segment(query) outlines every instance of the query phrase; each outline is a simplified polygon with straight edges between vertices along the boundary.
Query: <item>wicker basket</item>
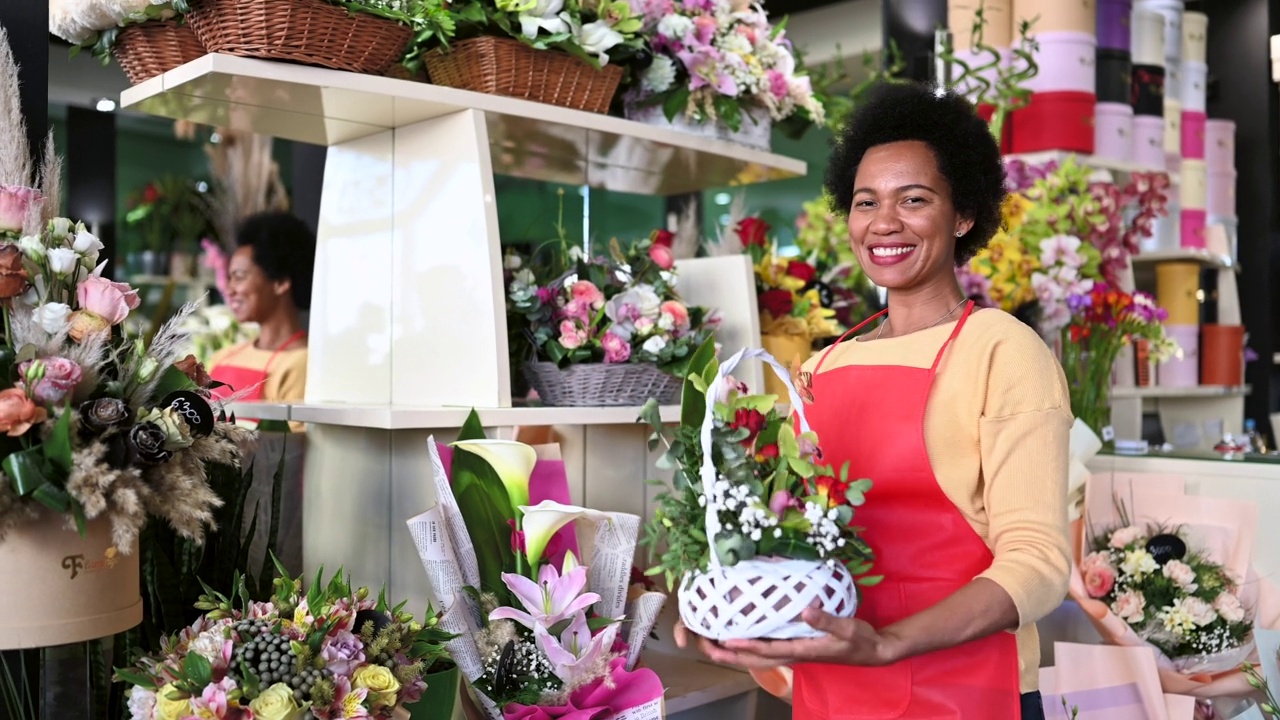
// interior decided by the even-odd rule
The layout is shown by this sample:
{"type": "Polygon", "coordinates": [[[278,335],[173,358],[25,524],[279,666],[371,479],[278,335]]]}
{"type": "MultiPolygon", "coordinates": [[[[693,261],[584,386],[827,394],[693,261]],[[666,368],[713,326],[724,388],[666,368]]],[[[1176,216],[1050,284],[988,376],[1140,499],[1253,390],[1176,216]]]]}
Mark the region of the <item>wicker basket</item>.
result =
{"type": "Polygon", "coordinates": [[[205,55],[207,51],[190,26],[170,20],[153,20],[128,26],[121,29],[113,53],[131,83],[135,85],[205,55]]]}
{"type": "Polygon", "coordinates": [[[368,74],[382,74],[401,57],[412,33],[409,27],[365,13],[350,13],[344,8],[319,0],[198,0],[189,12],[188,21],[208,51],[257,58],[294,62],[368,74]]]}
{"type": "Polygon", "coordinates": [[[561,370],[556,364],[547,362],[530,362],[524,367],[530,383],[545,405],[562,407],[641,406],[651,398],[656,398],[662,405],[677,402],[682,385],[680,380],[663,372],[653,365],[641,363],[601,364],[575,364],[561,370]]]}
{"type": "Polygon", "coordinates": [[[517,40],[489,35],[454,43],[449,51],[436,50],[426,54],[425,61],[430,79],[433,84],[491,94],[533,100],[539,102],[598,113],[607,112],[622,76],[622,68],[612,64],[598,70],[582,59],[564,52],[534,49],[517,40]]]}

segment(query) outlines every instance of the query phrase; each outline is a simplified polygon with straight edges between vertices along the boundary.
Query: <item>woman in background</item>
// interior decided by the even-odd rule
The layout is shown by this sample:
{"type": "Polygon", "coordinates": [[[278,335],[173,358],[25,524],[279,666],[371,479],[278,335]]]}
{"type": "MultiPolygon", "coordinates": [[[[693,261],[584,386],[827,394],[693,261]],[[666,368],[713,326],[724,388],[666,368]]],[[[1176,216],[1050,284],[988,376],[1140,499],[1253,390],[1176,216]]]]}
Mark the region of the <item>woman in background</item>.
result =
{"type": "Polygon", "coordinates": [[[257,323],[261,331],[255,339],[220,351],[211,359],[210,377],[229,386],[220,390],[226,395],[248,391],[239,399],[246,402],[284,402],[301,400],[306,392],[307,338],[300,316],[310,305],[315,249],[315,236],[301,220],[289,213],[269,212],[252,216],[243,223],[237,234],[237,249],[229,262],[227,303],[240,323],[257,323]]]}

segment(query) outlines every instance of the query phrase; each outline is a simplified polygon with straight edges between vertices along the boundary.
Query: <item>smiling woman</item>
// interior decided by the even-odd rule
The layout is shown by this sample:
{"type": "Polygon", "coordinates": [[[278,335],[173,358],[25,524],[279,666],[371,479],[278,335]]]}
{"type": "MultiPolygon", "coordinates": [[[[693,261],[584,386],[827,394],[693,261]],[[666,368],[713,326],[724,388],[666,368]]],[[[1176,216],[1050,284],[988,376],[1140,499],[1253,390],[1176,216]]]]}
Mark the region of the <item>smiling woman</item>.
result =
{"type": "Polygon", "coordinates": [[[810,609],[804,619],[827,634],[817,639],[730,641],[720,645],[699,638],[700,648],[715,660],[762,670],[790,664],[794,672],[794,717],[809,720],[1044,718],[1037,690],[1039,650],[1035,624],[1065,597],[1069,568],[1066,504],[1067,449],[1071,415],[1065,378],[1055,358],[1034,331],[1000,310],[975,311],[958,286],[954,268],[985,246],[998,228],[1004,191],[1003,164],[987,127],[964,98],[913,84],[881,87],[855,114],[832,155],[827,188],[847,220],[852,249],[871,280],[887,290],[887,310],[863,323],[803,368],[810,381],[807,413],[827,461],[875,484],[857,518],[885,581],[864,591],[856,618],[841,619],[810,609]],[[881,315],[884,321],[868,334],[858,334],[881,315]]]}

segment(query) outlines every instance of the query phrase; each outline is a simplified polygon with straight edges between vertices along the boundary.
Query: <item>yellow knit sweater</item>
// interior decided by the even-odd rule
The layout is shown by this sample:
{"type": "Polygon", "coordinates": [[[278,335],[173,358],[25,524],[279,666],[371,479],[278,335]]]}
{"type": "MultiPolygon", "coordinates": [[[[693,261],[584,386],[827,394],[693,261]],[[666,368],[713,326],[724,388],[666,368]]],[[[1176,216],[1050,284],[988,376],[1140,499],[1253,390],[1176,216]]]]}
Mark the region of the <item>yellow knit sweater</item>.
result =
{"type": "MultiPolygon", "coordinates": [[[[1066,595],[1070,565],[1066,504],[1069,431],[1073,421],[1065,377],[1052,353],[1036,333],[1009,314],[991,309],[975,311],[943,357],[928,400],[924,425],[926,448],[941,489],[993,551],[994,562],[981,576],[996,582],[1010,594],[1021,616],[1017,637],[1023,693],[1038,689],[1039,641],[1034,623],[1057,607],[1066,595]]],[[[832,350],[821,371],[848,365],[899,365],[928,368],[955,327],[954,322],[903,336],[877,340],[845,341],[832,350]]],[[[817,355],[804,368],[812,372],[817,355]]]]}

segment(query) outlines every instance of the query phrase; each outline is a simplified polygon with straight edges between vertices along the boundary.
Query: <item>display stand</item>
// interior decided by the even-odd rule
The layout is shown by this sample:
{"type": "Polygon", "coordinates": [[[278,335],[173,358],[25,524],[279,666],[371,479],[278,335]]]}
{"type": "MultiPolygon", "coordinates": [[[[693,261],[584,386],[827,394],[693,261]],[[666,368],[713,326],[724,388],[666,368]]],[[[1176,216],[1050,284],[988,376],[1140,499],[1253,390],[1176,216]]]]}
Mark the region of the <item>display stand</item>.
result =
{"type": "MultiPolygon", "coordinates": [[[[404,520],[435,502],[429,481],[428,436],[449,441],[473,406],[495,436],[510,436],[516,427],[553,426],[562,446],[574,503],[650,517],[656,456],[646,448],[647,429],[636,423],[641,408],[513,408],[494,176],[499,174],[650,195],[667,195],[803,175],[806,163],[754,149],[610,117],[421,83],[213,54],[201,58],[136,86],[122,95],[123,108],[328,147],[318,230],[306,402],[291,406],[241,408],[246,415],[308,423],[302,548],[305,571],[344,568],[357,584],[388,585],[389,597],[410,598],[418,613],[426,609],[427,581],[404,520]]],[[[687,300],[721,310],[723,342],[755,344],[759,334],[749,262],[744,257],[682,263],[680,281],[687,300]]],[[[694,685],[681,696],[719,701],[754,689],[739,672],[703,672],[709,683],[733,685],[730,695],[694,685]]],[[[744,379],[759,388],[758,366],[744,379]]],[[[676,420],[678,408],[663,408],[663,418],[676,420]]],[[[676,704],[667,705],[693,711],[697,700],[676,704]]]]}

